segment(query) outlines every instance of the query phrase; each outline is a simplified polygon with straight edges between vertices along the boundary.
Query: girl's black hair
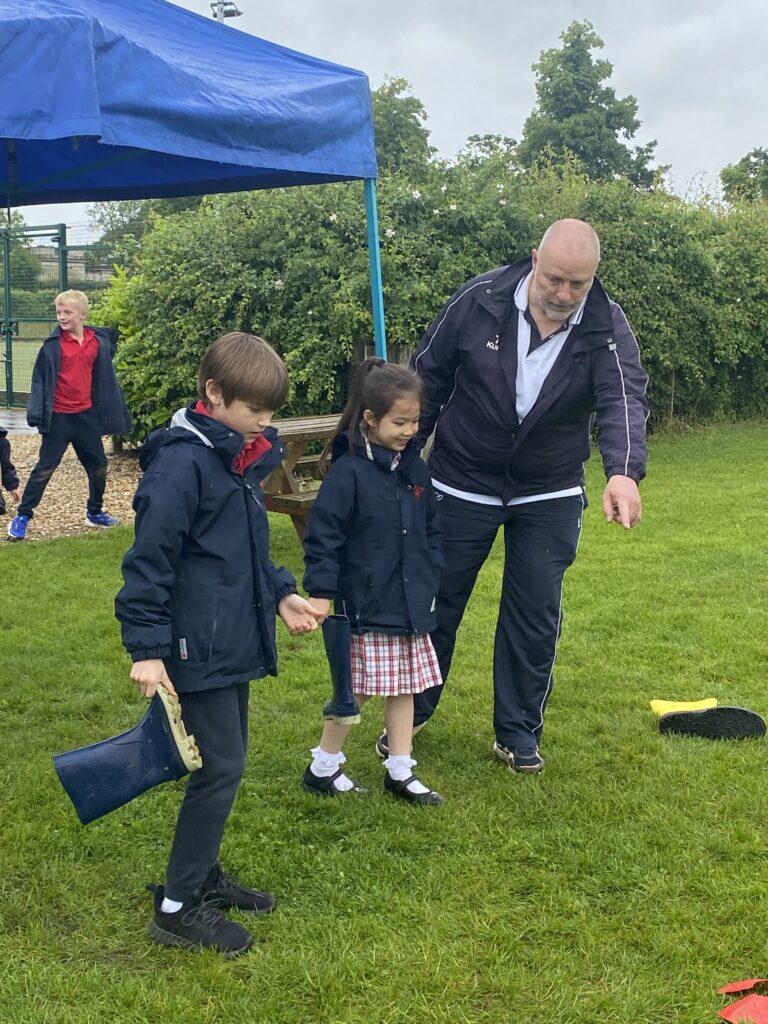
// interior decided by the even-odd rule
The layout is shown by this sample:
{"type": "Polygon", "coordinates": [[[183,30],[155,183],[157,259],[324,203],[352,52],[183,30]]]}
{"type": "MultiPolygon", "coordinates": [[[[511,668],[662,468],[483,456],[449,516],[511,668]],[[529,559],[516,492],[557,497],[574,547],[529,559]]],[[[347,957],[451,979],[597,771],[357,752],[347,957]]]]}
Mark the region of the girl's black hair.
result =
{"type": "Polygon", "coordinates": [[[349,451],[353,451],[355,436],[362,422],[364,410],[370,410],[377,421],[387,414],[397,400],[410,395],[421,399],[422,385],[419,377],[409,370],[378,357],[368,357],[355,371],[348,390],[348,399],[333,437],[329,440],[320,458],[321,474],[327,471],[335,441],[342,434],[347,433],[349,451]]]}

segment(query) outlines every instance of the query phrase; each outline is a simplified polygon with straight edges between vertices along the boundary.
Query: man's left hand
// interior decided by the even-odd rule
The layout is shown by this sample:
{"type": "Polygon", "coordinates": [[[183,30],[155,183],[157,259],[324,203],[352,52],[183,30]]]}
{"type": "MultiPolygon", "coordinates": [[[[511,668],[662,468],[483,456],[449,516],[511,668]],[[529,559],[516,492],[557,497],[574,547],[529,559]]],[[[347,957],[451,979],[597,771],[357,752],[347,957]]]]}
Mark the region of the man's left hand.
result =
{"type": "Polygon", "coordinates": [[[637,484],[632,478],[621,475],[614,475],[608,479],[603,495],[603,505],[606,521],[619,523],[626,529],[630,529],[638,524],[642,517],[642,504],[637,484]]]}

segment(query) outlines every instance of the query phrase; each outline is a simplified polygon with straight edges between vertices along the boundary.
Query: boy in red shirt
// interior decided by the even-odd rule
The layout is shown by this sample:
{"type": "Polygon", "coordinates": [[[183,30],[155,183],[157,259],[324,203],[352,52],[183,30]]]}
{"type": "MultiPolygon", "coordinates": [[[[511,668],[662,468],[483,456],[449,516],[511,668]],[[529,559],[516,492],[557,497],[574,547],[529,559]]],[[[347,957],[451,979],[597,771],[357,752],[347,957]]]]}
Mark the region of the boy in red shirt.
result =
{"type": "Polygon", "coordinates": [[[103,497],[106,484],[107,463],[102,440],[102,435],[127,433],[131,426],[130,416],[112,364],[117,345],[118,331],[108,328],[93,328],[85,325],[89,305],[87,297],[82,291],[69,290],[59,294],[55,300],[58,327],[43,344],[35,362],[27,411],[27,423],[37,428],[42,436],[39,458],[29,477],[16,515],[9,524],[8,535],[13,540],[25,540],[28,525],[52,475],[70,443],[88,476],[89,490],[85,524],[94,527],[111,527],[119,521],[103,510],[103,497]]]}

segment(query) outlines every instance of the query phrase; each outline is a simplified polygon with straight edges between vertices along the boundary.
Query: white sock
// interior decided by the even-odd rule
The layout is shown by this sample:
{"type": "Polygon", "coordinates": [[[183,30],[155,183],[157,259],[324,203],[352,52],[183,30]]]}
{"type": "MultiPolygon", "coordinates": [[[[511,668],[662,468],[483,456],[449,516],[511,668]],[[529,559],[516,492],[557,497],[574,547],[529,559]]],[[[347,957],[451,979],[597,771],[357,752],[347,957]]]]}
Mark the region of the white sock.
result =
{"type": "MultiPolygon", "coordinates": [[[[330,753],[319,746],[311,750],[313,760],[310,769],[315,776],[326,778],[335,774],[346,760],[344,752],[330,753]]],[[[334,788],[342,792],[348,791],[354,788],[354,783],[344,773],[333,781],[334,788]]]]}
{"type": "Polygon", "coordinates": [[[160,910],[163,913],[176,913],[182,908],[183,904],[182,902],[175,901],[168,898],[164,897],[161,903],[160,910]]]}
{"type": "MultiPolygon", "coordinates": [[[[405,781],[412,773],[411,769],[418,763],[408,755],[390,755],[384,762],[384,766],[388,771],[391,778],[396,781],[405,781]]],[[[430,792],[429,788],[425,786],[416,779],[406,787],[407,791],[416,794],[424,794],[430,792]]]]}

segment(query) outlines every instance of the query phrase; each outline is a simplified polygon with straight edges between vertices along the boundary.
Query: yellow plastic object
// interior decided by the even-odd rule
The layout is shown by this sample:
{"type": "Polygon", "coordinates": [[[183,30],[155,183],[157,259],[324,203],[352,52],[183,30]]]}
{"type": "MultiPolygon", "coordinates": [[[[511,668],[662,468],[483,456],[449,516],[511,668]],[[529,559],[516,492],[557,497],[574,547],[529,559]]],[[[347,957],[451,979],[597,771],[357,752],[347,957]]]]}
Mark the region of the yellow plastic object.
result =
{"type": "Polygon", "coordinates": [[[719,706],[717,698],[706,698],[696,701],[674,701],[655,699],[650,701],[651,710],[659,717],[670,713],[703,710],[719,706]]]}

